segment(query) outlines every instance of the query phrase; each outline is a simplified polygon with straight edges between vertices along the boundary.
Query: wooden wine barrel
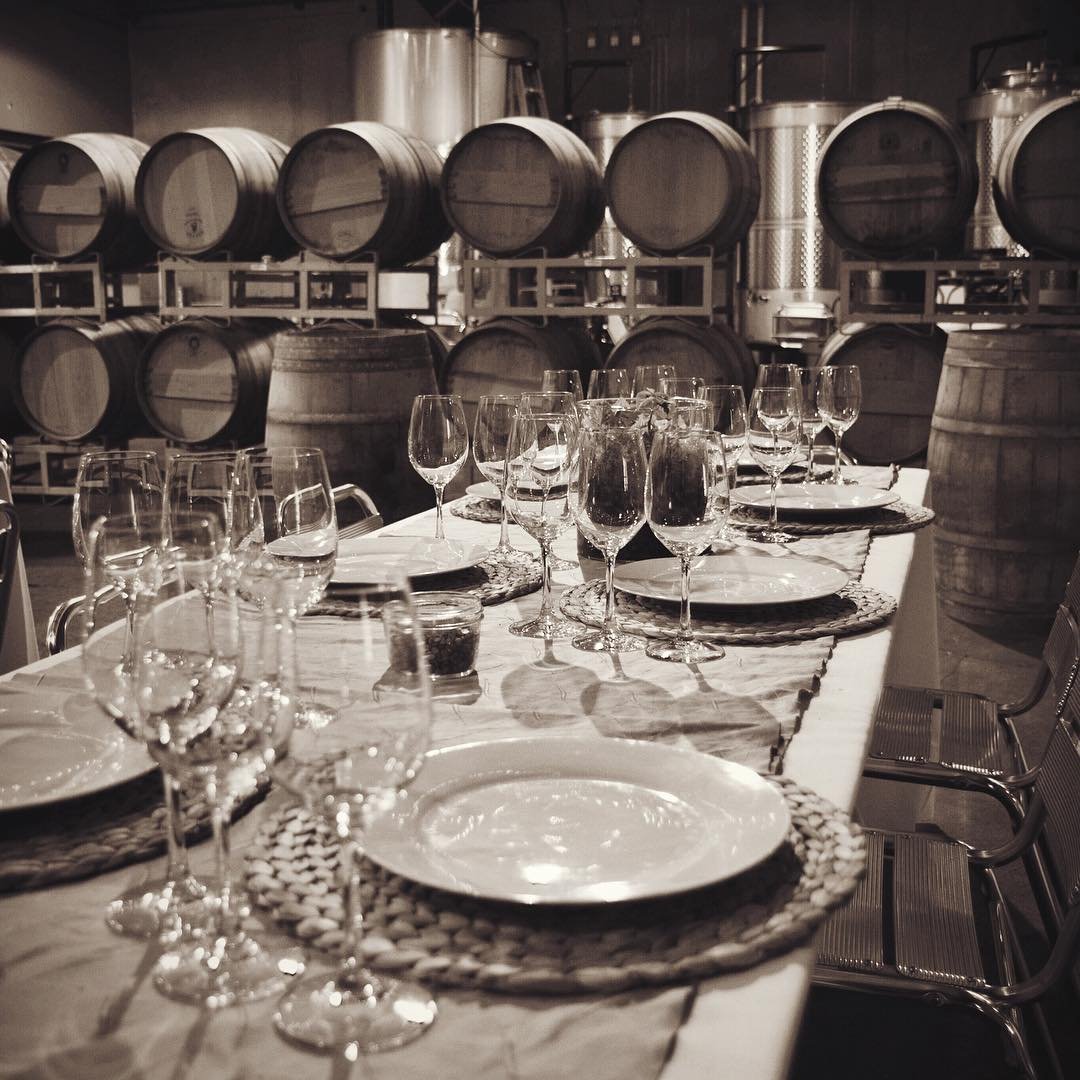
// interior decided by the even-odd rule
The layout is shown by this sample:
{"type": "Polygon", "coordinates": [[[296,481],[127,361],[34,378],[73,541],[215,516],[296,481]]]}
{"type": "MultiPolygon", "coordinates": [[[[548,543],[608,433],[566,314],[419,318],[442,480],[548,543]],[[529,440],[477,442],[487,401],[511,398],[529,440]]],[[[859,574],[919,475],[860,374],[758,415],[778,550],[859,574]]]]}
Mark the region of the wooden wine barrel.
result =
{"type": "Polygon", "coordinates": [[[1080,259],[1080,91],[1071,96],[1048,101],[1028,115],[1015,129],[1003,148],[994,177],[993,194],[998,214],[1012,238],[1036,254],[1048,254],[1070,259],[1080,259]]]}
{"type": "Polygon", "coordinates": [[[1004,629],[1014,624],[1050,623],[1080,547],[1080,331],[1051,332],[1033,329],[950,333],[932,421],[928,455],[935,512],[935,556],[938,595],[945,610],[959,621],[1004,629]]]}
{"type": "Polygon", "coordinates": [[[19,345],[16,364],[15,402],[22,415],[34,430],[49,438],[66,443],[101,435],[120,437],[140,433],[147,428],[136,400],[135,386],[138,358],[152,337],[161,331],[162,325],[156,317],[134,316],[94,326],[77,320],[62,319],[42,325],[19,345]]]}
{"type": "Polygon", "coordinates": [[[680,111],[656,115],[633,128],[615,145],[605,171],[605,187],[612,217],[620,231],[634,244],[646,251],[661,254],[675,254],[706,244],[725,251],[744,237],[757,214],[760,195],[760,180],[757,164],[747,144],[732,127],[705,113],[680,111]]]}
{"type": "Polygon", "coordinates": [[[957,248],[977,195],[978,173],[974,156],[957,127],[939,111],[919,102],[890,98],[851,113],[833,129],[822,148],[818,159],[817,182],[820,218],[830,237],[844,249],[872,257],[889,258],[912,255],[936,249],[946,251],[957,248]]]}
{"type": "Polygon", "coordinates": [[[405,131],[377,122],[350,122],[322,128],[305,135],[289,152],[282,165],[277,190],[277,205],[286,228],[301,246],[326,258],[345,259],[366,251],[377,253],[381,265],[399,266],[428,255],[451,236],[452,230],[443,210],[440,194],[441,158],[427,143],[405,131]]]}
{"type": "Polygon", "coordinates": [[[251,443],[261,442],[264,431],[275,335],[292,325],[284,320],[242,320],[224,327],[208,319],[187,319],[167,327],[152,339],[140,358],[136,380],[136,391],[140,408],[152,427],[166,437],[189,446],[223,440],[251,443]]]}
{"type": "Polygon", "coordinates": [[[21,263],[29,260],[29,253],[24,244],[18,237],[12,225],[8,196],[8,188],[11,171],[21,155],[20,151],[0,145],[0,260],[10,263],[21,263]]]}
{"type": "Polygon", "coordinates": [[[453,147],[443,168],[441,182],[443,204],[448,220],[469,244],[490,255],[506,257],[543,247],[550,256],[567,256],[586,247],[602,222],[604,209],[601,171],[594,157],[582,140],[555,121],[536,117],[508,117],[472,129],[453,147]]]}
{"type": "Polygon", "coordinates": [[[815,366],[819,368],[829,364],[853,364],[859,368],[862,396],[859,417],[843,438],[843,446],[861,462],[881,464],[902,463],[918,457],[926,452],[947,337],[941,329],[908,328],[886,324],[850,324],[833,334],[825,343],[815,366]]]}
{"type": "Polygon", "coordinates": [[[9,212],[15,233],[33,252],[52,259],[69,260],[97,253],[107,266],[115,268],[142,265],[154,251],[139,222],[135,203],[135,179],[147,145],[135,139],[118,134],[80,133],[42,142],[25,151],[13,166],[8,185],[9,212]]]}
{"type": "Polygon", "coordinates": [[[182,257],[194,258],[225,251],[237,259],[252,259],[267,255],[283,255],[296,248],[278,215],[276,193],[279,171],[289,149],[268,135],[245,128],[213,127],[173,133],[159,140],[148,151],[138,173],[135,190],[138,213],[143,226],[158,248],[182,257]]]}
{"type": "Polygon", "coordinates": [[[710,384],[735,384],[743,386],[748,400],[755,381],[757,364],[745,343],[725,324],[707,325],[695,324],[671,317],[655,317],[643,320],[620,341],[612,351],[605,366],[625,368],[631,371],[642,365],[671,364],[679,377],[702,377],[710,384]]]}
{"type": "Polygon", "coordinates": [[[362,329],[343,324],[330,323],[278,335],[275,341],[265,435],[266,446],[311,446],[323,449],[333,484],[353,482],[363,487],[375,500],[385,520],[394,520],[433,504],[433,490],[412,469],[407,456],[407,437],[412,403],[416,394],[435,393],[435,379],[427,336],[420,331],[362,329]]]}

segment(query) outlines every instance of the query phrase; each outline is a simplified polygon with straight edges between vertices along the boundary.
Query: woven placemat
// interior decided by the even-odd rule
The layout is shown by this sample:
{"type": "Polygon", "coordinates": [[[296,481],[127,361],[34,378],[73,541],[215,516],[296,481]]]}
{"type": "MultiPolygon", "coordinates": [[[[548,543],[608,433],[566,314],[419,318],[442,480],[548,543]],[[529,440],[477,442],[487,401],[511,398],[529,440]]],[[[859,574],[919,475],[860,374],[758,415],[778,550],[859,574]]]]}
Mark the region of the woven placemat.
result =
{"type": "Polygon", "coordinates": [[[473,498],[457,502],[450,507],[451,513],[460,518],[487,523],[500,524],[502,518],[501,503],[495,500],[473,498]]]}
{"type": "MultiPolygon", "coordinates": [[[[535,591],[541,587],[542,581],[540,560],[531,554],[517,550],[503,553],[492,551],[487,554],[473,567],[447,574],[425,576],[422,585],[423,591],[448,590],[467,592],[478,598],[483,605],[493,605],[535,591]]],[[[307,611],[306,615],[330,615],[348,617],[358,614],[357,604],[350,597],[349,588],[332,586],[322,600],[307,611]]]]}
{"type": "MultiPolygon", "coordinates": [[[[780,513],[779,524],[784,531],[797,536],[825,535],[863,530],[868,530],[872,536],[892,534],[918,530],[930,524],[936,518],[933,509],[900,501],[887,506],[870,509],[853,516],[833,517],[828,519],[800,520],[780,513]]],[[[731,517],[733,525],[755,526],[767,524],[769,517],[768,511],[761,511],[740,505],[731,517]]]]}
{"type": "MultiPolygon", "coordinates": [[[[160,773],[156,771],[98,794],[68,800],[46,807],[4,812],[0,819],[0,893],[23,891],[58,882],[80,879],[158,856],[165,851],[165,814],[160,773]]],[[[202,798],[184,799],[181,812],[184,833],[188,842],[195,842],[211,832],[211,808],[202,798]]],[[[263,799],[270,788],[266,780],[252,794],[235,806],[234,819],[243,815],[263,799]]]]}
{"type": "MultiPolygon", "coordinates": [[[[717,885],[664,899],[587,907],[540,907],[483,901],[428,888],[390,874],[364,859],[361,871],[364,930],[361,953],[374,970],[415,977],[431,983],[512,993],[548,994],[611,993],[631,988],[695,980],[751,966],[805,941],[830,911],[853,891],[863,870],[866,844],[858,826],[843,812],[787,778],[769,778],[781,788],[791,812],[793,827],[777,852],[755,868],[717,885]]],[[[328,827],[304,808],[292,807],[265,821],[246,859],[246,882],[253,900],[310,945],[334,952],[341,948],[343,907],[337,888],[339,847],[328,827]]]]}
{"type": "MultiPolygon", "coordinates": [[[[769,644],[808,639],[828,635],[843,636],[861,632],[884,623],[896,610],[897,600],[873,587],[851,582],[838,593],[818,599],[788,604],[721,608],[709,605],[692,605],[691,616],[694,636],[727,644],[769,644]]],[[[671,637],[679,631],[678,602],[655,601],[632,596],[616,591],[616,612],[621,627],[625,632],[651,637],[671,637]]],[[[603,622],[605,606],[605,583],[597,580],[566,589],[561,600],[561,608],[566,615],[588,626],[600,627],[603,622]]]]}

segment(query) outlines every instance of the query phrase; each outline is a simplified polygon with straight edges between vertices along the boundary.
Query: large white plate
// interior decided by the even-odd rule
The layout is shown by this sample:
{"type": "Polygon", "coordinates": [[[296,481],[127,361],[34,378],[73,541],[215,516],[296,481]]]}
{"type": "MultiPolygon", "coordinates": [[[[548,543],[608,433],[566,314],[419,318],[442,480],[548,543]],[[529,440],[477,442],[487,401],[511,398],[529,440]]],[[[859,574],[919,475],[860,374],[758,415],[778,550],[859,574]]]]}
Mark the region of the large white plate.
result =
{"type": "Polygon", "coordinates": [[[30,689],[12,689],[0,688],[0,811],[33,807],[100,791],[150,772],[155,766],[143,744],[125,735],[86,693],[63,695],[30,689]]]}
{"type": "MultiPolygon", "coordinates": [[[[862,485],[804,484],[781,484],[777,488],[777,512],[807,515],[858,512],[888,505],[898,501],[899,495],[895,492],[862,485]]],[[[764,510],[770,509],[770,489],[768,484],[756,484],[736,488],[731,497],[734,503],[764,510]]]]}
{"type": "Polygon", "coordinates": [[[589,904],[664,896],[703,886],[736,875],[768,857],[786,837],[791,816],[779,790],[746,767],[690,750],[631,740],[551,736],[465,744],[431,752],[406,798],[365,830],[364,852],[389,870],[429,886],[490,899],[535,904],[589,904]]]}
{"type": "Polygon", "coordinates": [[[466,494],[473,497],[487,500],[500,501],[501,497],[499,490],[494,483],[487,481],[470,484],[466,489],[466,494]]]}
{"type": "MultiPolygon", "coordinates": [[[[823,597],[837,592],[849,583],[849,574],[838,566],[787,554],[780,556],[761,554],[737,548],[717,555],[701,557],[692,564],[691,599],[693,603],[733,606],[790,603],[823,597]]],[[[681,589],[679,561],[673,558],[659,558],[624,564],[615,569],[615,587],[621,591],[646,598],[679,602],[681,589]]]]}
{"type": "Polygon", "coordinates": [[[395,573],[403,572],[411,578],[452,572],[476,565],[490,550],[482,545],[457,543],[452,541],[436,541],[429,535],[402,535],[357,537],[340,541],[332,582],[347,584],[378,584],[389,582],[395,573]]]}

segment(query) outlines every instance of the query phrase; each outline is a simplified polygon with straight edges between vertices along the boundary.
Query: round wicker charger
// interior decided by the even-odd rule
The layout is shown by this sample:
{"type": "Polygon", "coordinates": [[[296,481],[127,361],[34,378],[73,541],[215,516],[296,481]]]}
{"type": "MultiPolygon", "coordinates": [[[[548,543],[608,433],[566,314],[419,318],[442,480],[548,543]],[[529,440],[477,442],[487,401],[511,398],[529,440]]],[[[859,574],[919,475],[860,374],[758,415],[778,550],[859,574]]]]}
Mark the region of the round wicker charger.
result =
{"type": "Polygon", "coordinates": [[[451,512],[460,518],[487,523],[500,524],[502,516],[501,503],[495,500],[474,498],[456,503],[450,507],[451,512]]]}
{"type": "MultiPolygon", "coordinates": [[[[423,581],[423,590],[450,590],[466,592],[478,598],[483,605],[493,605],[538,590],[542,583],[540,560],[525,552],[513,550],[506,553],[489,552],[475,566],[447,574],[426,576],[423,581]]],[[[350,600],[348,587],[334,588],[318,603],[307,610],[306,615],[331,615],[349,617],[358,614],[357,604],[350,600]]]]}
{"type": "MultiPolygon", "coordinates": [[[[871,536],[893,534],[918,530],[930,524],[935,516],[933,509],[900,501],[887,506],[865,510],[856,516],[832,517],[827,520],[800,520],[788,515],[781,514],[779,524],[784,531],[799,536],[825,535],[863,530],[869,530],[871,536]]],[[[758,526],[768,523],[769,513],[740,505],[730,518],[733,524],[739,526],[758,526]]]]}
{"type": "MultiPolygon", "coordinates": [[[[160,855],[165,849],[164,812],[161,775],[156,771],[98,794],[63,801],[50,806],[4,812],[0,819],[0,892],[23,891],[58,882],[86,877],[160,855]]],[[[185,800],[181,812],[184,835],[190,843],[202,838],[211,831],[210,806],[201,798],[185,800]]],[[[234,809],[234,818],[243,815],[264,798],[270,786],[267,781],[234,809]]]]}
{"type": "MultiPolygon", "coordinates": [[[[897,600],[871,587],[852,582],[838,593],[818,599],[786,604],[723,608],[700,605],[692,606],[693,632],[697,637],[726,644],[745,645],[772,644],[813,638],[828,635],[843,636],[861,632],[886,622],[896,610],[897,600]]],[[[651,637],[671,637],[679,631],[678,603],[635,597],[616,591],[616,612],[620,626],[625,632],[651,637]]],[[[569,588],[563,594],[560,607],[566,615],[588,626],[600,627],[603,623],[605,604],[605,584],[601,579],[569,588]]]]}
{"type": "MultiPolygon", "coordinates": [[[[364,859],[361,871],[364,930],[362,958],[377,971],[405,975],[437,984],[512,993],[546,994],[615,993],[629,988],[695,980],[751,966],[806,940],[831,910],[854,890],[865,864],[865,841],[858,826],[842,811],[787,778],[769,778],[779,785],[791,812],[792,826],[786,841],[769,859],[732,879],[703,889],[656,900],[581,907],[519,905],[484,901],[428,888],[395,876],[364,859]]],[[[343,941],[337,842],[324,822],[301,807],[292,807],[265,821],[246,859],[247,886],[255,903],[266,908],[296,936],[321,949],[338,951],[343,941]]]]}

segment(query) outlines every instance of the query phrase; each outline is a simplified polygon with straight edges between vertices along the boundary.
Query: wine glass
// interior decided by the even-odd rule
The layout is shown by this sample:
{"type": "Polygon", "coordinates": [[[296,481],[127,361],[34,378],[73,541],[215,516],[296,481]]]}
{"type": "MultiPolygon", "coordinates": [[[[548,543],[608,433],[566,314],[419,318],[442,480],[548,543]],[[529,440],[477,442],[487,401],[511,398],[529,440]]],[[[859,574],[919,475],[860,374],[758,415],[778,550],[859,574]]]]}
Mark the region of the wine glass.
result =
{"type": "Polygon", "coordinates": [[[831,479],[834,484],[848,483],[841,476],[841,442],[843,433],[854,424],[859,415],[861,400],[861,385],[859,368],[855,365],[826,365],[820,371],[817,393],[817,403],[821,415],[835,436],[835,452],[834,467],[831,479]]]}
{"type": "Polygon", "coordinates": [[[757,371],[755,381],[755,389],[762,388],[785,388],[789,387],[801,391],[801,370],[798,365],[787,363],[768,363],[760,365],[757,371]]]}
{"type": "Polygon", "coordinates": [[[518,397],[507,395],[484,395],[479,400],[474,427],[473,452],[475,462],[482,475],[498,488],[501,505],[501,522],[499,542],[494,552],[504,554],[513,551],[508,537],[508,513],[505,497],[507,478],[506,462],[509,440],[518,405],[518,397]]]}
{"type": "Polygon", "coordinates": [[[277,1005],[274,1025],[288,1039],[319,1049],[354,1047],[361,1051],[383,1050],[402,1045],[421,1035],[437,1017],[437,1007],[429,992],[413,982],[383,976],[366,969],[358,955],[363,922],[360,910],[360,873],[364,831],[375,818],[401,802],[423,764],[432,722],[431,697],[424,647],[406,577],[391,574],[387,583],[360,592],[355,615],[334,632],[351,646],[347,670],[342,672],[340,722],[323,728],[294,730],[287,754],[274,764],[274,778],[324,819],[340,846],[340,876],[344,897],[342,959],[334,972],[310,975],[292,987],[277,1005]]]}
{"type": "Polygon", "coordinates": [[[162,481],[157,459],[153,452],[119,450],[115,451],[91,451],[80,456],[76,477],[72,516],[72,536],[76,554],[85,567],[87,563],[86,533],[99,517],[120,513],[140,520],[144,528],[152,528],[152,519],[157,518],[159,531],[162,512],[162,481]]]}
{"type": "Polygon", "coordinates": [[[692,561],[708,548],[719,530],[723,515],[722,505],[716,496],[717,477],[716,440],[713,433],[698,425],[673,422],[665,429],[654,434],[648,465],[647,517],[654,534],[679,561],[681,574],[680,628],[675,638],[652,640],[646,650],[647,655],[655,659],[692,664],[720,659],[725,650],[718,644],[697,640],[691,631],[690,590],[692,561]]]}
{"type": "Polygon", "coordinates": [[[235,589],[220,591],[211,612],[199,583],[207,575],[214,577],[225,543],[212,518],[174,519],[169,545],[150,554],[139,573],[144,592],[137,622],[137,664],[132,684],[143,736],[152,757],[174,781],[202,789],[210,806],[219,888],[209,927],[201,934],[165,950],[152,971],[155,988],[170,998],[217,1009],[282,992],[287,982],[286,972],[303,968],[299,950],[271,953],[244,931],[234,902],[229,857],[229,825],[234,801],[248,793],[286,743],[295,713],[295,698],[282,675],[274,604],[263,609],[257,643],[244,657],[235,589]]]}
{"type": "Polygon", "coordinates": [[[817,436],[826,426],[817,404],[818,374],[813,368],[802,368],[800,374],[802,433],[807,445],[806,482],[814,484],[814,447],[817,436]]]}
{"type": "Polygon", "coordinates": [[[577,402],[584,398],[580,374],[576,369],[550,369],[543,372],[541,387],[541,391],[563,391],[571,393],[577,402]]]}
{"type": "Polygon", "coordinates": [[[801,415],[800,402],[801,392],[790,387],[768,387],[753,390],[748,417],[748,439],[751,455],[767,474],[770,481],[770,519],[768,527],[761,532],[761,538],[768,542],[783,543],[794,538],[778,528],[777,517],[777,485],[780,474],[796,459],[801,443],[801,415]]]}
{"type": "Polygon", "coordinates": [[[632,390],[634,397],[645,393],[659,394],[661,382],[664,378],[676,378],[676,371],[674,366],[670,364],[643,364],[636,367],[633,372],[632,381],[632,390]]]}
{"type": "Polygon", "coordinates": [[[631,379],[630,372],[624,368],[603,368],[593,370],[590,374],[587,399],[608,398],[627,398],[631,396],[631,379]]]}
{"type": "MultiPolygon", "coordinates": [[[[134,688],[136,627],[138,608],[147,590],[143,566],[160,551],[161,535],[156,528],[147,533],[145,517],[115,514],[97,519],[84,534],[86,557],[86,600],[79,611],[83,679],[96,702],[127,735],[142,740],[134,688]],[[123,628],[116,625],[111,615],[109,601],[121,581],[129,619],[123,628]]],[[[195,879],[189,871],[179,809],[180,787],[171,776],[162,773],[167,857],[164,877],[129,890],[106,904],[105,922],[117,934],[143,939],[173,936],[205,919],[206,886],[195,879]]]]}
{"type": "Polygon", "coordinates": [[[443,495],[445,488],[464,464],[469,452],[469,437],[467,423],[461,399],[458,395],[418,395],[413,400],[408,436],[408,455],[413,468],[423,479],[434,487],[436,498],[436,521],[435,540],[444,542],[443,511],[443,495]]]}
{"type": "Polygon", "coordinates": [[[576,624],[559,616],[551,603],[550,546],[571,523],[570,484],[574,472],[579,430],[577,411],[563,412],[534,411],[521,405],[514,422],[508,452],[508,480],[505,495],[508,508],[517,523],[539,542],[541,550],[543,591],[541,608],[536,618],[513,624],[509,628],[515,635],[550,639],[571,637],[578,628],[576,624]]]}
{"type": "MultiPolygon", "coordinates": [[[[747,413],[743,387],[735,384],[711,384],[704,387],[701,392],[702,399],[710,406],[710,428],[720,436],[723,449],[726,473],[728,495],[736,489],[738,462],[746,447],[747,437],[747,413]]],[[[716,539],[730,543],[739,537],[738,533],[726,518],[725,522],[716,539]]]]}
{"type": "Polygon", "coordinates": [[[700,399],[707,380],[697,376],[665,376],[660,379],[658,390],[661,395],[668,398],[700,399]]]}
{"type": "MultiPolygon", "coordinates": [[[[577,400],[570,391],[528,391],[521,394],[518,401],[518,409],[543,413],[564,413],[569,415],[576,423],[579,419],[576,409],[577,400]]],[[[548,560],[548,568],[552,571],[577,569],[577,562],[561,558],[553,552],[549,551],[548,560]]]]}
{"type": "Polygon", "coordinates": [[[177,514],[200,515],[211,518],[218,526],[226,549],[230,549],[233,537],[232,510],[238,463],[237,452],[229,450],[212,450],[208,451],[181,451],[170,458],[166,468],[164,486],[165,527],[167,532],[170,519],[177,514]]]}
{"type": "Polygon", "coordinates": [[[641,649],[644,644],[641,638],[621,632],[615,616],[614,597],[614,570],[618,552],[639,531],[645,520],[647,461],[641,424],[622,425],[611,411],[611,399],[599,399],[578,404],[583,418],[578,457],[578,468],[573,503],[574,515],[577,525],[592,544],[604,553],[606,565],[606,594],[604,623],[602,629],[572,638],[573,646],[584,651],[616,653],[641,649]]]}

